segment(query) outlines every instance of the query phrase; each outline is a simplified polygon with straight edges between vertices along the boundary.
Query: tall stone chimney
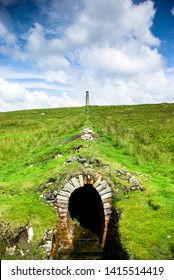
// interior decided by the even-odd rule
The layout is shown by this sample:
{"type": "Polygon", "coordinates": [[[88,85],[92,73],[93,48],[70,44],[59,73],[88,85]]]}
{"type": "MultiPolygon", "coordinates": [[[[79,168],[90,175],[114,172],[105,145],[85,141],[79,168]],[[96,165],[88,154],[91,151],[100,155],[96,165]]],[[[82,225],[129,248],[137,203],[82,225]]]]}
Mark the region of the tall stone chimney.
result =
{"type": "Polygon", "coordinates": [[[90,105],[89,100],[89,91],[86,91],[86,107],[88,107],[90,105]]]}

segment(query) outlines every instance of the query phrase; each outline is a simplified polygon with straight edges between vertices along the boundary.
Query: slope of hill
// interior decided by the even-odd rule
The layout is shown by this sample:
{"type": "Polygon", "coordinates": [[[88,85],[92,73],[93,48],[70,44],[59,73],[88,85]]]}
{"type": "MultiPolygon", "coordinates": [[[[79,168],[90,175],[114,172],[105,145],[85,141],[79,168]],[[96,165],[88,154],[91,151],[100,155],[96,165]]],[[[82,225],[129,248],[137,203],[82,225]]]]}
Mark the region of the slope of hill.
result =
{"type": "MultiPolygon", "coordinates": [[[[46,203],[41,197],[45,189],[53,188],[55,180],[61,183],[67,175],[82,167],[79,162],[70,160],[70,164],[66,164],[68,158],[72,159],[76,154],[87,159],[96,159],[101,163],[101,172],[109,177],[113,184],[114,202],[115,207],[120,213],[119,230],[122,243],[129,255],[129,259],[172,259],[174,255],[174,178],[173,174],[174,134],[174,104],[160,104],[158,105],[118,106],[90,107],[87,113],[85,108],[76,108],[37,110],[33,110],[16,112],[0,113],[0,140],[1,144],[0,163],[0,223],[2,227],[0,239],[1,243],[0,248],[1,259],[43,259],[46,252],[38,246],[46,231],[55,227],[57,223],[57,215],[55,209],[46,203]],[[34,229],[34,236],[31,243],[18,245],[14,255],[5,254],[6,248],[15,244],[16,230],[27,224],[34,229]],[[86,142],[78,136],[86,126],[94,131],[95,137],[92,141],[86,142]],[[144,191],[130,191],[130,180],[134,178],[142,187],[144,191]],[[121,172],[122,176],[116,176],[117,171],[121,172]]],[[[89,168],[88,164],[82,168],[89,168]]]]}

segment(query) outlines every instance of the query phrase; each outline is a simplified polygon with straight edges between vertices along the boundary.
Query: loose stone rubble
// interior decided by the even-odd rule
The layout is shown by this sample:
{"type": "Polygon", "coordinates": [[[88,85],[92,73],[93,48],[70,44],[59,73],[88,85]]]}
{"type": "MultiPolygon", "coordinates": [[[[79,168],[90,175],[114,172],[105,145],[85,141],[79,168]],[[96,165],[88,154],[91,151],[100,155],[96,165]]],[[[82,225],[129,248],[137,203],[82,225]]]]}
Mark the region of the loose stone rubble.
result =
{"type": "Polygon", "coordinates": [[[93,140],[93,131],[87,128],[86,127],[83,131],[82,136],[81,134],[81,139],[89,141],[87,140],[93,140]]]}
{"type": "Polygon", "coordinates": [[[40,244],[39,244],[42,249],[43,247],[48,255],[49,255],[52,249],[52,243],[54,232],[56,230],[52,229],[50,230],[48,230],[45,234],[45,235],[42,240],[40,244]]]}
{"type": "Polygon", "coordinates": [[[21,256],[24,256],[30,250],[26,250],[27,249],[29,245],[27,244],[31,242],[34,234],[33,232],[33,228],[32,227],[28,227],[29,222],[25,225],[19,227],[11,228],[10,224],[8,222],[7,224],[2,221],[0,221],[0,229],[1,227],[0,236],[0,242],[4,242],[6,246],[3,253],[6,255],[12,256],[20,253],[21,256]],[[24,255],[24,250],[25,250],[25,254],[24,255]]]}
{"type": "Polygon", "coordinates": [[[11,247],[6,247],[5,255],[6,253],[6,255],[10,255],[11,256],[15,254],[16,249],[16,245],[15,245],[11,247]]]}
{"type": "Polygon", "coordinates": [[[58,154],[53,157],[56,159],[57,159],[63,156],[62,154],[58,154]]]}
{"type": "Polygon", "coordinates": [[[130,183],[130,187],[125,187],[124,191],[126,190],[125,194],[126,193],[130,191],[135,191],[139,190],[143,191],[144,189],[141,184],[140,185],[138,178],[134,175],[136,175],[140,176],[141,174],[134,172],[129,172],[127,171],[125,166],[118,170],[111,170],[110,166],[101,162],[99,159],[92,157],[88,157],[81,155],[76,155],[73,157],[69,157],[65,163],[65,164],[69,164],[75,162],[77,162],[81,164],[87,168],[90,168],[97,167],[101,169],[105,169],[106,171],[110,171],[115,173],[116,177],[118,177],[121,179],[130,183]]]}
{"type": "Polygon", "coordinates": [[[73,157],[69,157],[66,162],[67,163],[77,162],[84,165],[86,167],[90,167],[92,168],[94,166],[102,167],[101,161],[98,159],[93,157],[89,158],[86,157],[82,155],[77,156],[77,155],[73,157]]]}
{"type": "Polygon", "coordinates": [[[34,234],[33,228],[32,227],[28,227],[30,228],[27,228],[28,238],[28,243],[30,243],[32,241],[34,234]]]}

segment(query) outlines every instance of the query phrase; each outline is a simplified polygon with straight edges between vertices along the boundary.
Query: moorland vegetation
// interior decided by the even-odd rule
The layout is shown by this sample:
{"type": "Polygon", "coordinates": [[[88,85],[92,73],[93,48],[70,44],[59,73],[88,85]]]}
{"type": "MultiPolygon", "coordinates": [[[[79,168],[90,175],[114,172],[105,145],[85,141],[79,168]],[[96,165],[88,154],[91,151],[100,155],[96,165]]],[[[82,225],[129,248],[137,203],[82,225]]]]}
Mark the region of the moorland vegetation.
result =
{"type": "MultiPolygon", "coordinates": [[[[130,259],[174,259],[174,253],[174,132],[174,104],[165,103],[160,104],[125,106],[90,106],[87,113],[85,107],[77,108],[42,109],[0,113],[0,224],[8,226],[9,233],[15,228],[28,223],[34,228],[34,236],[32,242],[25,245],[29,253],[22,256],[18,250],[15,255],[10,256],[3,254],[10,241],[10,236],[1,234],[0,239],[0,259],[43,259],[45,251],[37,246],[47,230],[54,227],[58,223],[56,210],[41,199],[42,187],[51,178],[58,178],[69,172],[70,166],[65,164],[67,158],[74,156],[74,146],[84,145],[78,154],[88,157],[98,158],[102,162],[109,166],[111,170],[125,168],[127,172],[134,172],[143,187],[144,191],[125,192],[125,182],[115,178],[112,172],[104,170],[113,182],[115,187],[114,205],[122,214],[118,225],[122,243],[129,253],[130,259]],[[86,146],[83,140],[77,137],[72,141],[66,141],[79,133],[86,127],[92,129],[97,137],[86,146]],[[62,157],[56,157],[59,153],[62,157]]],[[[71,162],[71,170],[78,169],[78,162],[71,162]]]]}

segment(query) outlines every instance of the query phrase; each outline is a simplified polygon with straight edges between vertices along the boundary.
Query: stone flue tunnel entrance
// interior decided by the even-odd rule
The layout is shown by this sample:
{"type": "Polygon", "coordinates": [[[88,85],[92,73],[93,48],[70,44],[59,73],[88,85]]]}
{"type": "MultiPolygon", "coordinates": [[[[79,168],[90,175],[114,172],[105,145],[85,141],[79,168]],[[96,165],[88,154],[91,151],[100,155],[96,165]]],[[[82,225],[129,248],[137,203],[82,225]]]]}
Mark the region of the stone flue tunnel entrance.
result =
{"type": "MultiPolygon", "coordinates": [[[[92,259],[101,259],[104,252],[108,252],[112,251],[113,243],[112,245],[111,239],[115,240],[118,244],[119,239],[117,235],[117,240],[110,234],[114,231],[116,235],[116,227],[114,230],[113,225],[118,224],[117,212],[113,212],[112,197],[112,189],[105,179],[100,175],[86,173],[84,174],[78,174],[73,177],[71,177],[57,195],[57,200],[56,205],[58,209],[59,223],[57,236],[53,242],[52,255],[54,259],[76,259],[73,254],[74,251],[86,251],[92,254],[92,259]]],[[[86,257],[81,255],[79,259],[86,257]]]]}
{"type": "Polygon", "coordinates": [[[81,226],[87,229],[88,229],[97,235],[101,244],[102,240],[105,222],[104,219],[104,210],[101,198],[99,194],[92,184],[85,184],[84,187],[81,187],[76,190],[72,193],[70,198],[69,201],[69,213],[73,220],[75,219],[79,222],[81,226]]]}

